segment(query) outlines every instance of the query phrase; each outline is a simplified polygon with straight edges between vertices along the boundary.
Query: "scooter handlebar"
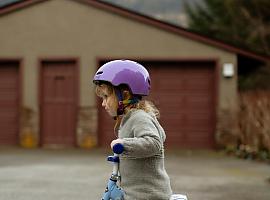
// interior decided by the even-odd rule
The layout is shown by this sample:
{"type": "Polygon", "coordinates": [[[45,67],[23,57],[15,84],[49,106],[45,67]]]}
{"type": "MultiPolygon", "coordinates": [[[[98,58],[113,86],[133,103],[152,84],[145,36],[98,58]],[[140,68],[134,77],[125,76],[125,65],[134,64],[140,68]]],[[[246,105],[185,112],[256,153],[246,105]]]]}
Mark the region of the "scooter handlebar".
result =
{"type": "Polygon", "coordinates": [[[116,154],[120,154],[124,151],[124,147],[123,144],[119,143],[116,143],[113,147],[113,152],[116,154]]]}

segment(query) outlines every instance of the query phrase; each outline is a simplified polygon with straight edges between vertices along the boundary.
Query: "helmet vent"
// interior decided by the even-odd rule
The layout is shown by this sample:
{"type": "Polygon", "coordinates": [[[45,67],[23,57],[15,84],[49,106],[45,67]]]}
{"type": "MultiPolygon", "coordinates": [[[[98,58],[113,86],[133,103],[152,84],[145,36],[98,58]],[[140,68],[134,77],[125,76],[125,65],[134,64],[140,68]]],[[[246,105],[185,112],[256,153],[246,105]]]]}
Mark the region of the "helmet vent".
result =
{"type": "Polygon", "coordinates": [[[103,71],[100,71],[99,73],[98,71],[96,75],[99,75],[103,73],[103,71]]]}
{"type": "Polygon", "coordinates": [[[149,85],[151,85],[151,82],[149,78],[148,77],[148,81],[147,79],[149,85]]]}

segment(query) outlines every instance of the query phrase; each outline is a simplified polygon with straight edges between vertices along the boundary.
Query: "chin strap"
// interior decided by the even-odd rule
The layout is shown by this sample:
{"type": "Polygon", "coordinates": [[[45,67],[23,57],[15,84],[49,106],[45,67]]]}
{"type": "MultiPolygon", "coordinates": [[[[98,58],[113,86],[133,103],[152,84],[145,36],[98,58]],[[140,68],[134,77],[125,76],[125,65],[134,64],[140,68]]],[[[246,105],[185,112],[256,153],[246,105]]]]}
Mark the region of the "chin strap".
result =
{"type": "Polygon", "coordinates": [[[125,114],[124,113],[124,111],[127,106],[132,105],[133,105],[139,102],[139,98],[134,97],[131,99],[123,100],[123,96],[121,91],[118,89],[116,89],[116,93],[118,100],[117,116],[125,114]]]}
{"type": "Polygon", "coordinates": [[[121,119],[121,117],[124,113],[126,107],[127,108],[129,106],[133,106],[137,103],[138,103],[141,98],[142,97],[136,96],[131,99],[123,100],[123,97],[122,93],[120,89],[116,88],[115,90],[118,101],[117,116],[113,117],[116,122],[114,126],[114,133],[117,138],[118,138],[118,129],[120,125],[121,119]]]}

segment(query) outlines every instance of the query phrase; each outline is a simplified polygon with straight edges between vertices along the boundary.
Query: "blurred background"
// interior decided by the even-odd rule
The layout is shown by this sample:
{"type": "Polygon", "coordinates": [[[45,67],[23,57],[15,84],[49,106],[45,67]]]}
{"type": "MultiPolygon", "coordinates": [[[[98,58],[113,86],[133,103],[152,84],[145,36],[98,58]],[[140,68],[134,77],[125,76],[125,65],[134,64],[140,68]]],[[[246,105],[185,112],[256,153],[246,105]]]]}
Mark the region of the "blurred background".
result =
{"type": "MultiPolygon", "coordinates": [[[[96,152],[109,150],[110,141],[116,138],[113,132],[114,121],[101,109],[101,103],[95,94],[92,79],[97,69],[107,61],[115,59],[131,59],[143,64],[150,72],[152,84],[149,99],[158,107],[161,113],[160,122],[167,133],[166,147],[171,153],[181,151],[185,156],[194,155],[193,152],[204,151],[240,158],[268,165],[270,158],[270,38],[270,3],[266,0],[225,0],[221,1],[209,0],[0,0],[0,127],[1,165],[15,164],[6,160],[8,155],[15,159],[20,151],[25,155],[55,149],[68,153],[71,149],[91,155],[96,152]]],[[[269,192],[261,192],[260,199],[269,197],[269,192]]],[[[175,157],[180,161],[182,153],[175,157]]]]}

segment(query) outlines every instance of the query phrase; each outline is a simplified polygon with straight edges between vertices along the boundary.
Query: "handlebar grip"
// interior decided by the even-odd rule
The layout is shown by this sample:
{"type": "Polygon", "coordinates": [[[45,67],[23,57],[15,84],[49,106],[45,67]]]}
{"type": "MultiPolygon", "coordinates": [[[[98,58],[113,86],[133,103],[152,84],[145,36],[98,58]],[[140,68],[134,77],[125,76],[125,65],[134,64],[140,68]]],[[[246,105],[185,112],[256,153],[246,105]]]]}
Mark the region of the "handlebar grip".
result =
{"type": "Polygon", "coordinates": [[[116,143],[113,147],[113,152],[116,154],[120,154],[124,151],[124,147],[123,144],[119,143],[116,143]]]}

